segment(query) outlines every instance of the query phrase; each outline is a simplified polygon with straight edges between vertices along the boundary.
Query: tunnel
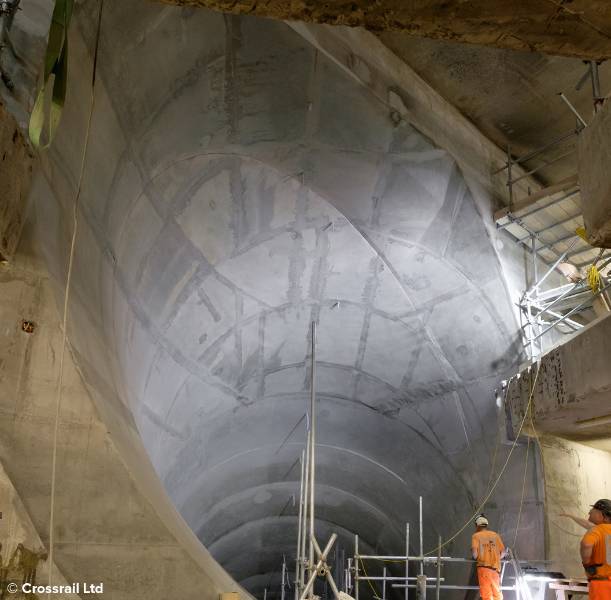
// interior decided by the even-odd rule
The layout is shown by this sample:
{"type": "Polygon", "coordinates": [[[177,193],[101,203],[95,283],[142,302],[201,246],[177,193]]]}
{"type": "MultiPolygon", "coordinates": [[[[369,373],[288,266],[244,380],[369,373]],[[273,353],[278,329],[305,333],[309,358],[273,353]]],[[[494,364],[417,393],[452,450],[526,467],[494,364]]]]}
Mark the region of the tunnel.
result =
{"type": "MultiPolygon", "coordinates": [[[[67,102],[57,134],[32,190],[34,220],[59,307],[63,305],[74,216],[71,202],[88,134],[69,300],[68,338],[77,367],[108,426],[141,447],[175,509],[212,556],[244,590],[258,598],[279,598],[282,557],[293,574],[297,539],[301,464],[309,423],[312,386],[316,396],[316,534],[322,541],[339,534],[333,557],[339,578],[358,534],[361,553],[399,556],[405,552],[405,527],[410,523],[412,552],[418,553],[419,498],[423,502],[424,552],[459,533],[443,550],[450,555],[468,557],[472,516],[495,484],[484,510],[496,527],[513,531],[520,511],[523,526],[533,533],[516,548],[525,556],[543,556],[542,481],[538,453],[519,444],[501,481],[494,481],[514,441],[507,434],[497,391],[525,358],[500,255],[490,234],[487,212],[455,158],[396,110],[386,94],[365,86],[287,22],[128,0],[105,3],[102,18],[93,113],[89,132],[87,118],[98,12],[90,2],[77,6],[67,102]],[[529,502],[523,504],[523,461],[527,460],[529,502]],[[312,323],[316,323],[315,374],[312,378],[312,323]]],[[[408,108],[413,99],[399,90],[395,94],[408,108]]],[[[361,599],[373,597],[370,587],[361,585],[361,599]]]]}

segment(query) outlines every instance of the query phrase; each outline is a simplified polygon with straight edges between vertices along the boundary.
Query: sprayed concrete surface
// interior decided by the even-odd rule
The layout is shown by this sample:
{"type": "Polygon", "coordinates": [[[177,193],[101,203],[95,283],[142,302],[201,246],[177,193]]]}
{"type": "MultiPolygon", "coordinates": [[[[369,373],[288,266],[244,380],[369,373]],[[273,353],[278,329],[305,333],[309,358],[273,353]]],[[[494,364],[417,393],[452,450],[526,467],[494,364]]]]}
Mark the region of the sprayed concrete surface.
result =
{"type": "MultiPolygon", "coordinates": [[[[117,446],[95,408],[69,351],[66,356],[60,416],[55,508],[54,584],[85,582],[92,584],[104,583],[104,597],[113,600],[146,600],[176,597],[195,600],[217,600],[219,592],[240,591],[192,535],[172,508],[159,503],[164,493],[142,483],[147,472],[155,479],[144,451],[134,444],[129,448],[117,446]],[[137,483],[120,455],[131,456],[131,467],[139,472],[137,483]]],[[[0,501],[3,514],[0,523],[1,565],[7,567],[18,543],[39,554],[49,549],[49,525],[53,436],[62,334],[50,278],[33,240],[33,227],[29,222],[13,262],[0,268],[0,321],[2,325],[2,343],[0,347],[0,501]],[[33,328],[29,334],[21,329],[23,320],[31,321],[33,328]]],[[[48,563],[42,559],[37,568],[36,583],[42,585],[48,584],[48,563]]],[[[23,576],[18,561],[2,576],[20,583],[23,576]]],[[[248,600],[248,594],[242,592],[239,599],[248,600]]]]}

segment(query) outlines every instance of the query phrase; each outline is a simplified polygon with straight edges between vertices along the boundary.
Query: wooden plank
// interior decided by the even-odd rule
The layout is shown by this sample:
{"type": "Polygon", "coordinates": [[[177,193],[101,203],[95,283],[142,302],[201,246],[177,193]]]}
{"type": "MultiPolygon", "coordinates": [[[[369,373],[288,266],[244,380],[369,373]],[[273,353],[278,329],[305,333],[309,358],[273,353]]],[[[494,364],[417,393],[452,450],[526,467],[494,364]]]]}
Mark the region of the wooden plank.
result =
{"type": "Polygon", "coordinates": [[[494,217],[495,223],[506,217],[509,214],[515,214],[533,206],[538,202],[561,192],[566,191],[578,185],[578,175],[576,174],[551,186],[544,188],[537,192],[521,200],[514,202],[512,210],[507,207],[495,212],[494,217]]]}

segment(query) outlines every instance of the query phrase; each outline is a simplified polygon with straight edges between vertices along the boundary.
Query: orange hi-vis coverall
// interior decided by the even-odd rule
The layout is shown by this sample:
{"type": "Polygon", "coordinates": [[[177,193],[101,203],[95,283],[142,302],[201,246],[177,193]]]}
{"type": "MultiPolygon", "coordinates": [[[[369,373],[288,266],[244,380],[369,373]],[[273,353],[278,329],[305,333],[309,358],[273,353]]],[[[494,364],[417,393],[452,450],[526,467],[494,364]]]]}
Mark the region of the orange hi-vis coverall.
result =
{"type": "Polygon", "coordinates": [[[501,538],[496,532],[488,530],[482,530],[472,535],[472,551],[477,561],[477,573],[481,596],[482,600],[502,600],[503,596],[501,591],[500,576],[501,555],[505,548],[501,538]]]}
{"type": "Polygon", "coordinates": [[[589,600],[611,600],[611,524],[607,523],[603,523],[592,527],[584,536],[582,540],[585,544],[592,546],[592,554],[589,563],[585,566],[589,582],[588,589],[589,600]]]}

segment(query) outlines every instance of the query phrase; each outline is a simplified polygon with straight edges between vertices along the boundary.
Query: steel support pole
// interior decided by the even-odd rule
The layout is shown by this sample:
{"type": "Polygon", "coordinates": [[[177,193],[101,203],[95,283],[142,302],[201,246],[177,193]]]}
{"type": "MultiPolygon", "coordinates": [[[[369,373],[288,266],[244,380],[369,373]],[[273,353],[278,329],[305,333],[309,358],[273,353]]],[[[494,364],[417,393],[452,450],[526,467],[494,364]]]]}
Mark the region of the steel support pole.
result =
{"type": "Polygon", "coordinates": [[[442,539],[439,535],[438,540],[437,568],[436,593],[436,600],[440,600],[440,596],[441,574],[441,551],[442,539]]]}
{"type": "Polygon", "coordinates": [[[309,577],[311,567],[307,562],[306,554],[307,540],[309,505],[309,481],[310,447],[310,434],[309,430],[307,434],[306,451],[306,456],[304,480],[304,510],[302,522],[302,533],[301,542],[302,546],[301,551],[301,576],[300,580],[302,588],[305,584],[306,576],[306,571],[309,577]]]}
{"type": "MultiPolygon", "coordinates": [[[[407,581],[409,574],[409,545],[410,527],[409,522],[406,525],[406,529],[405,542],[406,546],[405,557],[405,577],[407,581]]],[[[405,594],[405,600],[408,600],[409,593],[406,587],[405,594]]]]}
{"type": "Polygon", "coordinates": [[[418,575],[416,583],[416,600],[426,600],[427,578],[423,575],[418,575]]]}
{"type": "MultiPolygon", "coordinates": [[[[315,371],[316,359],[315,355],[316,345],[316,324],[313,320],[311,327],[311,366],[310,389],[310,456],[310,510],[309,533],[309,557],[310,565],[314,565],[314,548],[315,526],[315,486],[316,434],[316,411],[315,402],[316,398],[315,391],[315,371]]],[[[313,599],[314,592],[312,587],[310,594],[310,599],[313,599]]]]}
{"type": "MultiPolygon", "coordinates": [[[[331,573],[328,567],[325,571],[325,577],[331,589],[336,600],[339,600],[339,591],[331,573]]],[[[323,554],[316,540],[317,539],[313,539],[315,550],[320,560],[323,554]]]]}
{"type": "MultiPolygon", "coordinates": [[[[538,280],[538,268],[537,261],[536,238],[534,233],[531,238],[531,250],[533,258],[533,275],[534,279],[533,282],[533,286],[538,280]]],[[[539,233],[541,232],[536,232],[539,233]]]]}
{"type": "Polygon", "coordinates": [[[605,97],[601,96],[599,75],[598,64],[596,60],[590,60],[589,65],[590,73],[592,85],[592,91],[594,104],[594,108],[595,112],[598,112],[603,101],[605,97]]]}
{"type": "MultiPolygon", "coordinates": [[[[419,554],[421,559],[425,558],[424,557],[423,548],[423,510],[422,495],[419,498],[419,527],[420,543],[419,554]]],[[[424,560],[420,560],[420,575],[424,575],[424,560]]]]}
{"type": "Polygon", "coordinates": [[[298,529],[297,554],[295,572],[295,600],[298,600],[299,595],[302,584],[301,574],[302,558],[301,552],[302,540],[302,532],[303,526],[302,522],[303,518],[304,493],[305,489],[304,487],[305,455],[305,451],[302,451],[300,460],[301,466],[300,491],[298,529]]]}
{"type": "Polygon", "coordinates": [[[358,533],[355,536],[355,550],[354,567],[355,579],[354,577],[355,595],[355,600],[359,600],[359,554],[358,533]]]}
{"type": "Polygon", "coordinates": [[[385,566],[383,569],[383,574],[382,593],[382,600],[386,600],[386,581],[387,569],[385,566]]]}
{"type": "Polygon", "coordinates": [[[534,361],[536,357],[535,350],[535,338],[536,332],[534,326],[533,320],[532,309],[530,298],[527,297],[526,303],[527,315],[529,327],[529,335],[530,355],[531,361],[534,361]]]}
{"type": "Polygon", "coordinates": [[[570,101],[564,94],[565,93],[560,93],[559,95],[568,107],[573,113],[584,128],[587,127],[587,123],[582,117],[570,101]]]}
{"type": "Polygon", "coordinates": [[[311,593],[312,589],[317,576],[318,570],[324,566],[325,562],[330,551],[337,538],[337,534],[333,533],[330,538],[327,544],[321,554],[320,558],[316,564],[301,596],[299,600],[305,600],[306,596],[311,593]]]}
{"type": "Polygon", "coordinates": [[[574,314],[581,308],[590,300],[594,299],[600,295],[605,291],[611,287],[611,283],[609,283],[603,288],[602,288],[590,298],[580,304],[574,308],[557,321],[545,329],[537,335],[535,339],[539,339],[549,331],[568,319],[568,318],[574,314]]]}
{"type": "MultiPolygon", "coordinates": [[[[364,577],[360,577],[360,581],[383,581],[385,577],[371,576],[364,577]]],[[[405,577],[397,577],[387,576],[386,579],[387,582],[391,582],[396,581],[401,582],[405,582],[406,578],[405,577]]],[[[416,581],[419,576],[413,577],[413,576],[406,579],[409,581],[416,581]]],[[[430,577],[426,576],[427,581],[435,581],[437,577],[430,577]]],[[[444,581],[443,577],[440,581],[444,581]]],[[[443,557],[442,560],[443,563],[443,557]]]]}
{"type": "Polygon", "coordinates": [[[552,159],[541,165],[526,172],[520,176],[510,181],[512,186],[519,182],[527,177],[531,176],[541,170],[546,168],[555,163],[573,154],[577,151],[573,149],[552,159]]]}
{"type": "MultiPolygon", "coordinates": [[[[445,585],[441,585],[441,589],[462,590],[480,590],[479,586],[472,586],[450,585],[445,585]]],[[[418,584],[393,584],[392,587],[395,588],[418,588],[418,584]]],[[[501,587],[501,591],[517,591],[518,586],[505,586],[501,587]]],[[[427,584],[425,588],[434,588],[436,584],[427,584]]]]}
{"type": "Polygon", "coordinates": [[[574,246],[574,242],[565,252],[561,254],[557,260],[553,263],[545,273],[542,278],[531,287],[526,293],[526,295],[530,295],[538,289],[549,276],[564,259],[567,255],[571,248],[574,246]]]}
{"type": "MultiPolygon", "coordinates": [[[[576,130],[574,129],[553,139],[549,142],[542,146],[537,148],[532,151],[513,160],[513,164],[518,165],[533,158],[543,152],[576,135],[576,130]]],[[[502,167],[494,171],[491,175],[495,175],[508,168],[507,164],[502,167]]]]}
{"type": "MultiPolygon", "coordinates": [[[[538,282],[538,270],[536,245],[537,239],[533,233],[531,240],[531,248],[533,264],[533,287],[538,282]]],[[[539,324],[540,320],[538,316],[534,312],[532,298],[529,302],[529,308],[532,312],[533,322],[534,328],[532,332],[533,337],[540,332],[539,324]]],[[[539,288],[535,288],[534,291],[535,296],[533,300],[537,300],[539,288]]],[[[541,342],[539,345],[542,352],[543,346],[541,342]]],[[[534,355],[530,357],[534,359],[534,355]]]]}
{"type": "Polygon", "coordinates": [[[284,556],[283,557],[282,571],[281,578],[281,600],[285,600],[285,589],[286,567],[286,560],[284,556]]]}

